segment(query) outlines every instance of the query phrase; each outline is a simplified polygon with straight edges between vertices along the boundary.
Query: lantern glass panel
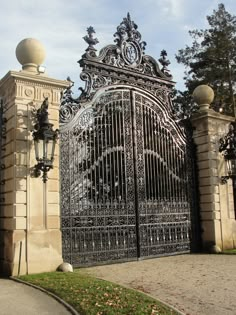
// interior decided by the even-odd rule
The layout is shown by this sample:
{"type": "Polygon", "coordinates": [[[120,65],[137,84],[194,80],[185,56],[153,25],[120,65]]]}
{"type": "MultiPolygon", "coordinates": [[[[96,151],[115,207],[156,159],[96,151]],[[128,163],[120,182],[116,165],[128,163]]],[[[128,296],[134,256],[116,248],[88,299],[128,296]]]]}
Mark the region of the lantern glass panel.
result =
{"type": "Polygon", "coordinates": [[[53,146],[53,141],[54,143],[53,139],[49,139],[51,140],[48,140],[48,146],[47,147],[48,151],[47,158],[48,160],[52,160],[52,156],[53,146]]]}
{"type": "Polygon", "coordinates": [[[46,137],[43,141],[43,159],[46,160],[47,160],[48,152],[48,140],[46,137]]]}
{"type": "Polygon", "coordinates": [[[50,143],[52,143],[51,150],[51,157],[50,158],[52,162],[54,159],[55,147],[56,143],[56,139],[52,139],[54,140],[50,143]]]}
{"type": "Polygon", "coordinates": [[[39,156],[40,161],[43,157],[43,151],[44,153],[43,148],[43,140],[39,139],[41,140],[38,140],[38,144],[39,156]]]}
{"type": "Polygon", "coordinates": [[[42,159],[44,155],[44,141],[40,139],[38,139],[34,141],[35,145],[35,153],[36,159],[37,161],[42,160],[42,159]]]}
{"type": "Polygon", "coordinates": [[[53,143],[53,139],[45,138],[43,142],[43,158],[46,160],[51,160],[52,149],[53,143]]]}
{"type": "Polygon", "coordinates": [[[236,176],[236,160],[235,158],[231,160],[228,160],[227,162],[228,172],[229,176],[233,177],[236,176]]]}
{"type": "Polygon", "coordinates": [[[34,138],[34,143],[35,153],[35,157],[38,162],[39,159],[39,140],[35,139],[34,138]]]}

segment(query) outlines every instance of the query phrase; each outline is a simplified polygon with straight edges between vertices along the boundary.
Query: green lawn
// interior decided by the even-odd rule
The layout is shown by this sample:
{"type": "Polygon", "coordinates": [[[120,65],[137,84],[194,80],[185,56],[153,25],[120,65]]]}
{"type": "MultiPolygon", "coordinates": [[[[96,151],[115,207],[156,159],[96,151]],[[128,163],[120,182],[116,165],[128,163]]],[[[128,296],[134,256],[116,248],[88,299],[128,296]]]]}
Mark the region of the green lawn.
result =
{"type": "Polygon", "coordinates": [[[224,250],[223,249],[222,254],[236,254],[236,249],[230,249],[226,250],[224,250]]]}
{"type": "Polygon", "coordinates": [[[41,287],[55,294],[71,305],[82,315],[86,314],[91,315],[117,315],[121,314],[130,315],[142,315],[146,314],[153,315],[171,315],[178,314],[166,306],[151,298],[143,294],[106,281],[100,280],[76,270],[74,273],[63,273],[57,272],[37,274],[35,275],[20,276],[19,278],[26,281],[41,287]]]}

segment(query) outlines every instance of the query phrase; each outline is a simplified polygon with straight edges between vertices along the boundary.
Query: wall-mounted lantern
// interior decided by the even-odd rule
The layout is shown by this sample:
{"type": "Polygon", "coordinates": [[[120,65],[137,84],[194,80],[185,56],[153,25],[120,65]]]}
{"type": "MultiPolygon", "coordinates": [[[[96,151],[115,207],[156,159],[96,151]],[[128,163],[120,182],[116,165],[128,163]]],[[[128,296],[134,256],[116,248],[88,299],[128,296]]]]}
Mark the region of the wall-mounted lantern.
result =
{"type": "Polygon", "coordinates": [[[228,133],[227,133],[225,137],[220,139],[220,141],[219,152],[223,152],[224,158],[226,162],[228,175],[224,176],[221,177],[221,180],[222,184],[226,184],[228,179],[232,179],[233,189],[234,209],[235,215],[236,217],[236,123],[235,121],[230,124],[228,133]]]}
{"type": "Polygon", "coordinates": [[[37,122],[34,126],[33,135],[35,151],[35,156],[37,163],[34,168],[36,178],[40,176],[42,171],[43,174],[42,179],[45,184],[48,178],[47,174],[49,170],[53,168],[54,155],[55,151],[55,146],[57,141],[58,135],[58,129],[54,131],[53,128],[53,124],[49,123],[48,116],[48,98],[45,98],[40,108],[37,110],[36,117],[37,122]]]}
{"type": "Polygon", "coordinates": [[[222,176],[221,178],[223,183],[226,183],[229,178],[233,179],[233,184],[236,179],[236,122],[232,122],[229,127],[229,131],[225,137],[220,139],[220,141],[219,152],[223,152],[224,158],[227,164],[227,171],[228,175],[226,176],[222,176]]]}

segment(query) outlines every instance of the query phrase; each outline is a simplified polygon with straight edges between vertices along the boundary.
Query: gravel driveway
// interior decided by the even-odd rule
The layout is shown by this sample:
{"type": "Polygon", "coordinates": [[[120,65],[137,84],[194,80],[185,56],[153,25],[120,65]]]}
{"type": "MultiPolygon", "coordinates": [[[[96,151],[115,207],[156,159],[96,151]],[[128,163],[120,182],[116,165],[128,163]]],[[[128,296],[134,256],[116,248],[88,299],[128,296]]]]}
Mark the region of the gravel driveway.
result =
{"type": "Polygon", "coordinates": [[[183,255],[164,257],[154,259],[88,268],[84,269],[89,273],[97,277],[146,292],[156,298],[166,302],[188,315],[236,315],[236,255],[217,255],[192,254],[188,255],[183,255]]]}

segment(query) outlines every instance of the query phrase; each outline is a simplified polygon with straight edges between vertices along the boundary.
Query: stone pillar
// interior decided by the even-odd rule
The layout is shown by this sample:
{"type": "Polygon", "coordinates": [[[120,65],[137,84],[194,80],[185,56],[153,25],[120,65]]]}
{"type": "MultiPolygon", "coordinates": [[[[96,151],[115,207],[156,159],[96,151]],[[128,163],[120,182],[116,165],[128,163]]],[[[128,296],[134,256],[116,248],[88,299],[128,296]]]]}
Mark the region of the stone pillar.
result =
{"type": "Polygon", "coordinates": [[[225,184],[221,184],[221,176],[227,175],[226,164],[222,155],[219,151],[219,139],[227,133],[229,124],[234,121],[233,117],[226,116],[209,109],[209,104],[213,101],[214,95],[212,89],[207,86],[199,86],[194,92],[193,96],[200,107],[198,113],[194,114],[192,118],[192,124],[195,129],[193,135],[194,141],[197,147],[197,162],[199,178],[200,206],[201,228],[202,232],[203,250],[236,248],[236,224],[233,200],[232,181],[230,180],[225,184]]]}
{"type": "Polygon", "coordinates": [[[47,96],[49,101],[49,119],[55,129],[59,127],[59,114],[60,92],[68,86],[67,82],[50,78],[38,71],[38,67],[44,58],[40,55],[41,60],[37,60],[37,53],[42,48],[37,40],[29,39],[20,47],[17,57],[23,66],[23,71],[9,71],[0,82],[0,95],[3,101],[3,114],[5,122],[4,128],[5,140],[2,136],[1,171],[1,185],[0,232],[0,273],[8,275],[27,274],[54,270],[62,262],[59,201],[59,152],[57,143],[55,154],[54,169],[48,172],[49,179],[47,183],[43,183],[42,178],[35,178],[33,170],[36,163],[32,136],[32,132],[34,123],[33,110],[39,108],[47,96]],[[21,62],[19,55],[26,58],[21,62]]]}

